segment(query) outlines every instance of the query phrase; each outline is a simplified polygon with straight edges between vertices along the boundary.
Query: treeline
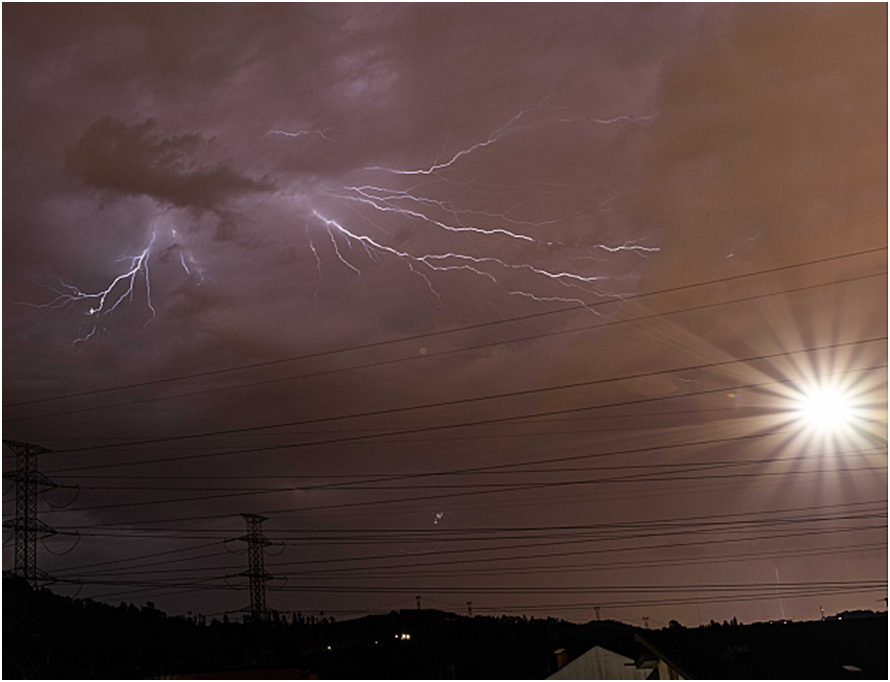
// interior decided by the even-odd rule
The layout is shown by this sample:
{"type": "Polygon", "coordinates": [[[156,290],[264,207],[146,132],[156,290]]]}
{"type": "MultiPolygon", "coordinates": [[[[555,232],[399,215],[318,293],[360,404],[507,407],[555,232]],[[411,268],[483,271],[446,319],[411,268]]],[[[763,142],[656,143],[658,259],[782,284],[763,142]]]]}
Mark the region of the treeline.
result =
{"type": "MultiPolygon", "coordinates": [[[[271,667],[298,669],[329,679],[542,679],[555,670],[553,651],[565,647],[573,657],[597,643],[634,654],[633,627],[610,621],[581,625],[550,618],[463,616],[442,611],[413,609],[347,620],[322,615],[273,614],[267,629],[271,667]]],[[[65,598],[45,589],[33,592],[17,579],[4,579],[3,678],[20,678],[23,667],[23,638],[29,635],[21,617],[30,609],[39,609],[47,666],[40,675],[56,679],[127,679],[228,672],[250,668],[252,629],[237,616],[208,619],[200,615],[168,616],[149,602],[140,608],[128,602],[115,606],[86,599],[65,598]]]]}

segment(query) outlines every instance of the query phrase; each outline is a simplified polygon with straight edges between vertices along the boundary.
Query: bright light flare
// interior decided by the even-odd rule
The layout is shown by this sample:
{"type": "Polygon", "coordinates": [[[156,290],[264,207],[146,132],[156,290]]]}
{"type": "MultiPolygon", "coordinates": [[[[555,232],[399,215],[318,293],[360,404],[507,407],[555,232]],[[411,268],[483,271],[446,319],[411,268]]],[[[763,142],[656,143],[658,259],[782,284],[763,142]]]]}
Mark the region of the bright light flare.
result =
{"type": "Polygon", "coordinates": [[[854,415],[851,402],[845,394],[835,389],[819,389],[802,397],[799,408],[800,416],[815,428],[822,430],[837,430],[849,424],[854,415]]]}

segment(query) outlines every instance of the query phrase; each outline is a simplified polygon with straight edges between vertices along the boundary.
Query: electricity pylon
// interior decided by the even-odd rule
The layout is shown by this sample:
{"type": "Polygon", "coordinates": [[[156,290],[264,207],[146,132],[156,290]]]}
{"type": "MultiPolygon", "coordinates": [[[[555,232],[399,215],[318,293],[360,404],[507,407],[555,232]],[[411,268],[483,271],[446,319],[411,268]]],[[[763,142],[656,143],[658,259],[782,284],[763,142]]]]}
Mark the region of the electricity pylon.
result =
{"type": "Polygon", "coordinates": [[[272,658],[268,625],[270,613],[266,605],[265,593],[266,583],[274,577],[266,572],[264,566],[265,548],[274,544],[263,535],[261,525],[267,518],[257,514],[241,513],[248,526],[248,534],[236,539],[247,543],[248,571],[239,574],[249,579],[250,605],[246,610],[249,614],[249,630],[248,663],[252,666],[270,666],[272,658]]]}
{"type": "Polygon", "coordinates": [[[39,677],[48,669],[48,653],[43,634],[41,614],[37,591],[40,585],[53,582],[54,578],[37,567],[37,540],[56,534],[56,531],[38,519],[38,494],[58,486],[38,471],[37,457],[51,451],[36,445],[5,439],[4,444],[14,452],[16,460],[16,470],[4,474],[3,478],[15,482],[15,518],[3,522],[3,527],[11,530],[14,536],[15,554],[14,569],[10,572],[4,572],[4,577],[17,580],[12,590],[3,590],[13,601],[13,623],[9,624],[13,647],[4,647],[4,677],[8,677],[12,671],[7,669],[7,663],[19,667],[23,679],[39,677]],[[12,655],[18,655],[20,659],[13,664],[12,655]]]}

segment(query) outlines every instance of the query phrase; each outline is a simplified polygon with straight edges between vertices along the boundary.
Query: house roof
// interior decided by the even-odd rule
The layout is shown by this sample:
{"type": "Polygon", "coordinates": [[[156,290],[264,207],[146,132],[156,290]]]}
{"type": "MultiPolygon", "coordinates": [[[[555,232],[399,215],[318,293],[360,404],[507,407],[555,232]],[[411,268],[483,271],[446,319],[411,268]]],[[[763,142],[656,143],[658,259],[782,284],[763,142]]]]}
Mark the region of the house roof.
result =
{"type": "Polygon", "coordinates": [[[646,679],[648,671],[638,669],[634,664],[634,660],[600,646],[594,646],[550,676],[548,679],[569,680],[609,679],[630,680],[639,680],[646,679]]]}
{"type": "Polygon", "coordinates": [[[759,623],[750,625],[701,627],[693,629],[672,628],[636,634],[637,641],[688,679],[887,679],[887,615],[883,614],[872,618],[791,623],[759,623]]]}

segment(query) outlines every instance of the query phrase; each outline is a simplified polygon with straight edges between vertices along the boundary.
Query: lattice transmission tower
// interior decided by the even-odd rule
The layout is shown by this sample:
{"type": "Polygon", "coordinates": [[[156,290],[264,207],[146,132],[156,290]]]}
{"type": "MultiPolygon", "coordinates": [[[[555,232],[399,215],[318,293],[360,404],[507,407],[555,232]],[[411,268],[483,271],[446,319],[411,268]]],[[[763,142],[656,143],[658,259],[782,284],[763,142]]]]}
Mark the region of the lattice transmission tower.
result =
{"type": "Polygon", "coordinates": [[[261,525],[267,518],[257,514],[241,513],[248,526],[248,534],[236,539],[247,543],[248,570],[239,575],[249,578],[250,606],[245,611],[249,614],[250,638],[248,649],[248,663],[253,666],[269,666],[272,661],[272,653],[269,638],[269,620],[270,612],[266,604],[266,583],[274,577],[265,571],[264,560],[266,548],[274,544],[263,535],[261,525]]]}
{"type": "Polygon", "coordinates": [[[12,531],[15,551],[14,569],[4,572],[4,578],[14,579],[17,583],[3,593],[12,601],[13,622],[8,625],[10,637],[7,641],[12,647],[4,646],[4,677],[13,672],[7,668],[18,668],[23,679],[43,676],[48,666],[48,654],[43,634],[41,614],[37,591],[41,585],[54,582],[54,578],[37,566],[37,540],[56,534],[56,531],[38,519],[38,495],[58,486],[38,470],[38,457],[51,451],[36,445],[4,439],[4,444],[15,454],[16,470],[4,474],[2,478],[15,482],[15,517],[3,522],[3,527],[12,531]]]}

